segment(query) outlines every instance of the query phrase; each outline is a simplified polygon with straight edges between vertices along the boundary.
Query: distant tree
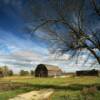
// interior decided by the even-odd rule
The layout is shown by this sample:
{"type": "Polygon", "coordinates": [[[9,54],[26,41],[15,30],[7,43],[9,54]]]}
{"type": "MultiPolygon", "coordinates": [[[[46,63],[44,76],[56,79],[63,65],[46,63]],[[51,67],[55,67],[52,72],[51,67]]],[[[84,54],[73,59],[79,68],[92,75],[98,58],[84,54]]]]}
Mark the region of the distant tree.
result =
{"type": "Polygon", "coordinates": [[[3,66],[2,69],[4,76],[8,76],[9,68],[7,66],[3,66]]]}
{"type": "Polygon", "coordinates": [[[8,76],[13,76],[14,74],[12,70],[9,70],[8,72],[8,76]]]}
{"type": "Polygon", "coordinates": [[[34,71],[32,70],[31,69],[30,73],[33,77],[34,74],[34,71]]]}
{"type": "Polygon", "coordinates": [[[13,71],[11,70],[6,66],[2,66],[1,68],[0,66],[0,72],[2,72],[3,76],[12,76],[13,75],[13,71]]]}
{"type": "Polygon", "coordinates": [[[21,70],[20,73],[21,76],[25,76],[29,75],[29,72],[27,71],[21,70]]]}

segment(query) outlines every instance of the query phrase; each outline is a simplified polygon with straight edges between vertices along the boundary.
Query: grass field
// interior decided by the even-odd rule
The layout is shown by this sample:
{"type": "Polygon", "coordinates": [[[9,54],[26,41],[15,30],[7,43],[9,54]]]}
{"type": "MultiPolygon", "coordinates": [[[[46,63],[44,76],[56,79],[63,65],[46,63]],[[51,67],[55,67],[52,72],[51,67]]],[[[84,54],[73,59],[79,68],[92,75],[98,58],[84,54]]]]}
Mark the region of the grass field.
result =
{"type": "Polygon", "coordinates": [[[54,89],[55,92],[54,93],[51,97],[51,100],[100,100],[99,97],[100,99],[100,91],[99,93],[100,87],[100,77],[73,77],[57,78],[35,78],[31,76],[22,77],[18,76],[12,76],[14,77],[9,77],[1,78],[0,81],[0,100],[7,100],[12,97],[14,97],[19,94],[34,90],[47,89],[51,88],[54,89]],[[96,86],[96,87],[98,91],[94,92],[91,92],[92,90],[94,91],[93,89],[88,93],[82,94],[82,89],[88,87],[88,88],[90,87],[94,87],[92,86],[96,86]],[[85,99],[88,98],[90,99],[85,99]]]}

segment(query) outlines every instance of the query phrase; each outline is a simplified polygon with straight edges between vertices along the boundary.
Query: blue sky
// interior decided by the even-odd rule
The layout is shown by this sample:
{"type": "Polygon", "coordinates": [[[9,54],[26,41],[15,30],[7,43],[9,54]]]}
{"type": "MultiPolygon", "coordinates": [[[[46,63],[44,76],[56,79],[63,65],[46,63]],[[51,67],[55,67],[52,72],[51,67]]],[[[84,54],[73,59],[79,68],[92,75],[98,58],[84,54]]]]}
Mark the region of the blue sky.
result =
{"type": "MultiPolygon", "coordinates": [[[[16,72],[17,72],[21,69],[30,70],[35,68],[37,64],[42,63],[44,63],[58,65],[62,70],[67,71],[73,71],[81,69],[89,69],[93,59],[91,59],[83,66],[87,66],[86,67],[82,67],[81,64],[82,64],[82,60],[86,60],[85,59],[87,55],[87,51],[85,50],[83,50],[83,56],[81,56],[78,64],[75,63],[77,62],[67,61],[69,56],[69,54],[65,54],[58,57],[57,55],[57,58],[54,54],[50,54],[48,49],[48,45],[47,45],[40,40],[33,36],[32,38],[29,34],[27,34],[23,31],[22,30],[23,28],[26,24],[25,19],[24,21],[21,15],[21,11],[23,8],[23,6],[26,1],[27,0],[0,0],[0,64],[1,66],[6,65],[8,66],[16,72]]],[[[96,67],[97,69],[99,65],[96,65],[96,67]]]]}

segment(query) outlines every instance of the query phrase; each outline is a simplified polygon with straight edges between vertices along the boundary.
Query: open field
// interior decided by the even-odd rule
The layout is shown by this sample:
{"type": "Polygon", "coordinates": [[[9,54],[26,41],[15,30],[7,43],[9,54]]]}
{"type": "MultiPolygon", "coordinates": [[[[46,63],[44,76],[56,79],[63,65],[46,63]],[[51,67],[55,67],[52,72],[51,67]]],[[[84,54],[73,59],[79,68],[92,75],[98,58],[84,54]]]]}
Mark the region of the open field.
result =
{"type": "Polygon", "coordinates": [[[85,100],[85,97],[86,96],[90,95],[90,98],[93,98],[88,100],[100,100],[99,97],[100,99],[100,77],[73,77],[57,78],[36,78],[29,76],[24,77],[18,76],[12,76],[14,77],[9,77],[1,78],[0,81],[0,100],[8,100],[10,98],[17,96],[19,94],[24,93],[35,90],[48,89],[53,89],[54,91],[53,95],[51,96],[51,100],[85,100]],[[96,93],[85,94],[85,96],[84,95],[81,95],[81,90],[86,87],[90,87],[91,86],[96,86],[98,90],[96,93]]]}

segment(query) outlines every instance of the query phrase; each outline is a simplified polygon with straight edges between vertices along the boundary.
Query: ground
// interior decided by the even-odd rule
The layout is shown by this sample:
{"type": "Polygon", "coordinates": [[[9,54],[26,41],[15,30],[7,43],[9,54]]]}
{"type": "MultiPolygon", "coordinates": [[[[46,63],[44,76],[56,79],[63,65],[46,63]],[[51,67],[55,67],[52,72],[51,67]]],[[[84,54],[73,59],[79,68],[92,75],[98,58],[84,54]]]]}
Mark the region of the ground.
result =
{"type": "Polygon", "coordinates": [[[53,91],[52,89],[40,89],[42,90],[33,91],[26,93],[21,94],[13,98],[9,99],[10,100],[48,100],[51,95],[52,95],[53,91]]]}
{"type": "MultiPolygon", "coordinates": [[[[93,98],[89,100],[99,100],[100,96],[100,77],[94,77],[96,76],[92,77],[93,76],[87,77],[67,77],[59,78],[61,77],[55,78],[37,78],[30,76],[23,77],[19,76],[12,76],[14,77],[9,77],[1,78],[0,81],[0,100],[9,100],[9,99],[17,97],[17,96],[22,94],[25,93],[29,93],[33,91],[38,91],[45,90],[44,92],[50,89],[52,89],[54,91],[52,95],[50,96],[50,100],[87,100],[84,98],[93,98]],[[82,89],[88,87],[86,88],[93,87],[95,86],[97,89],[97,91],[93,93],[92,94],[90,90],[90,93],[82,94],[82,89]]],[[[92,88],[93,92],[95,89],[93,90],[92,88]]]]}

